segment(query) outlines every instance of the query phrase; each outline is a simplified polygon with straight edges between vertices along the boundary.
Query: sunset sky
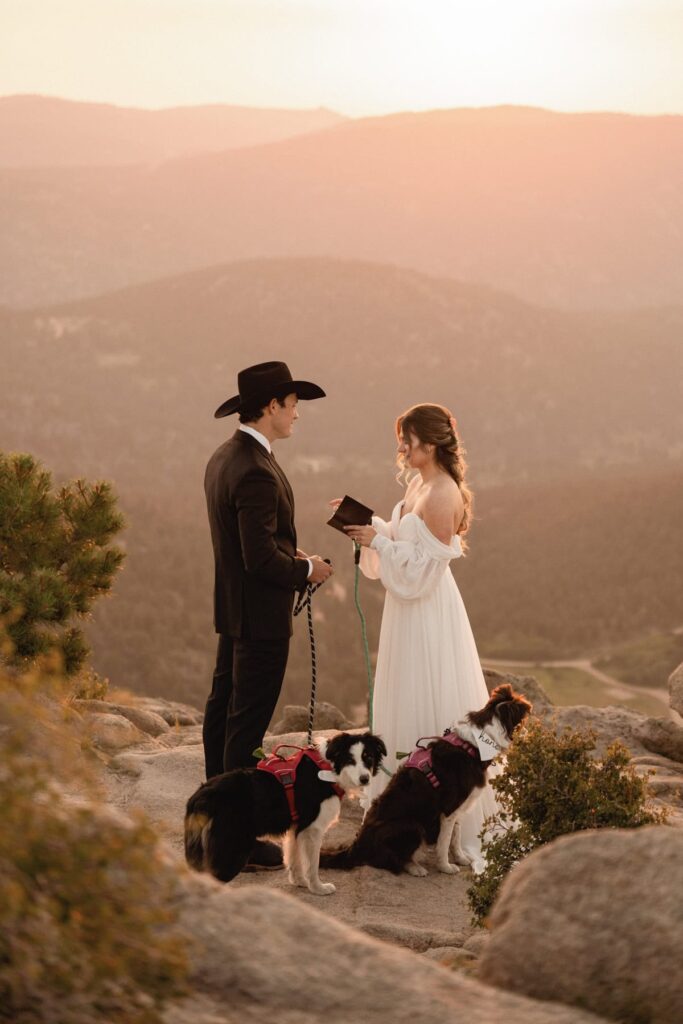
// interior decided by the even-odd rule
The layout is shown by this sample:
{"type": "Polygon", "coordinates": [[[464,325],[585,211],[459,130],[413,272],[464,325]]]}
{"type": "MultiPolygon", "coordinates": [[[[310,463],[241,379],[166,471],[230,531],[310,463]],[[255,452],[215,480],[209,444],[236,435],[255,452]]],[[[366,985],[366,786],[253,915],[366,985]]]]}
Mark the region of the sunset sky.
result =
{"type": "Polygon", "coordinates": [[[329,107],[354,116],[402,110],[507,103],[539,105],[561,110],[609,109],[645,113],[683,112],[683,0],[0,0],[0,94],[40,93],[77,99],[153,107],[217,102],[270,107],[329,107]]]}

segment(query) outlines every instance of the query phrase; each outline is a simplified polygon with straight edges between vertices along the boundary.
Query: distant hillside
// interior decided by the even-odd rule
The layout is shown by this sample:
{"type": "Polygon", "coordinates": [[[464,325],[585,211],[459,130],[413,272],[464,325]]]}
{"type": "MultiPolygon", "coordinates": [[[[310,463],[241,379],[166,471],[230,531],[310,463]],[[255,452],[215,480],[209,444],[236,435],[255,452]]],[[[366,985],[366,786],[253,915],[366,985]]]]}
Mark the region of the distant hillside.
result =
{"type": "MultiPolygon", "coordinates": [[[[571,656],[683,624],[679,530],[681,504],[683,411],[678,395],[683,374],[682,309],[652,310],[629,314],[572,314],[534,308],[499,293],[392,268],[326,260],[246,262],[223,266],[66,306],[24,312],[0,311],[0,348],[3,354],[3,401],[0,407],[0,448],[33,451],[61,475],[112,478],[129,521],[128,560],[113,600],[104,602],[93,628],[97,664],[123,684],[200,700],[214,644],[210,619],[211,560],[202,489],[204,463],[237,422],[213,420],[213,409],[233,392],[238,368],[263,359],[284,356],[295,374],[321,383],[329,393],[324,401],[302,404],[296,436],[277,452],[295,485],[300,541],[345,566],[318,604],[329,625],[321,628],[321,659],[326,660],[326,687],[359,700],[363,678],[350,593],[351,569],[348,546],[325,526],[328,499],[348,491],[386,513],[401,494],[394,478],[393,418],[412,401],[441,400],[454,408],[468,450],[478,507],[470,556],[455,567],[483,654],[502,657],[571,656]]],[[[308,670],[304,634],[300,631],[286,693],[299,695],[308,670]]],[[[382,591],[367,585],[365,598],[375,639],[382,591]]]]}
{"type": "Polygon", "coordinates": [[[578,308],[628,308],[681,302],[683,280],[683,116],[642,117],[613,114],[562,114],[527,108],[503,107],[474,110],[452,110],[349,121],[323,131],[268,145],[164,163],[153,168],[111,167],[39,170],[4,169],[1,173],[0,227],[5,239],[0,265],[0,302],[25,305],[68,299],[232,259],[303,256],[326,256],[387,262],[503,289],[538,304],[578,308]]]}
{"type": "Polygon", "coordinates": [[[624,644],[596,663],[596,667],[626,682],[642,686],[660,687],[665,683],[669,676],[683,661],[683,627],[679,626],[675,631],[659,634],[650,634],[637,641],[624,644]]]}
{"type": "Polygon", "coordinates": [[[79,102],[37,95],[0,96],[0,166],[29,168],[42,167],[115,166],[153,163],[196,154],[269,143],[329,127],[344,120],[343,116],[321,108],[314,110],[263,109],[216,104],[154,110],[122,107],[109,104],[79,102]]]}
{"type": "MultiPolygon", "coordinates": [[[[680,524],[683,505],[683,465],[664,473],[632,469],[619,476],[592,475],[548,483],[511,484],[481,492],[476,527],[472,535],[472,557],[455,569],[486,656],[507,657],[513,646],[522,658],[572,657],[610,652],[615,645],[683,625],[683,546],[680,542],[680,524]]],[[[636,663],[624,674],[627,660],[625,647],[617,661],[602,664],[617,677],[642,685],[636,663]]],[[[670,670],[663,663],[657,680],[651,672],[650,683],[664,688],[670,670]]]]}
{"type": "Polygon", "coordinates": [[[592,469],[681,461],[683,418],[679,389],[683,368],[683,307],[618,314],[575,314],[535,308],[496,292],[388,267],[330,260],[254,261],[223,266],[68,305],[0,317],[7,394],[1,414],[16,444],[44,452],[49,459],[90,473],[103,471],[141,490],[158,477],[165,481],[199,462],[232,425],[213,421],[212,410],[232,391],[239,367],[280,354],[328,390],[327,400],[304,406],[298,439],[284,458],[303,469],[337,464],[342,475],[391,463],[394,454],[393,423],[398,411],[416,401],[433,399],[451,405],[460,421],[477,483],[566,476],[592,469]]]}

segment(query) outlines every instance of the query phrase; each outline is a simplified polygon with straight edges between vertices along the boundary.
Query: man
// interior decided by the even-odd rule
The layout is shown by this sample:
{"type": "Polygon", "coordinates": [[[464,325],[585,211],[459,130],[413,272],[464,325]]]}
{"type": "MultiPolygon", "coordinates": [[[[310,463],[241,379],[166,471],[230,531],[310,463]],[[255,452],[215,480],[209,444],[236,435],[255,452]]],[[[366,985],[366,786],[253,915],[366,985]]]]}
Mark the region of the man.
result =
{"type": "MultiPolygon", "coordinates": [[[[317,555],[309,556],[298,549],[294,520],[294,500],[289,482],[273,456],[272,445],[292,434],[298,416],[297,401],[325,397],[325,392],[314,383],[293,380],[287,365],[281,362],[268,362],[247,368],[238,374],[238,395],[223,403],[215,413],[216,419],[239,412],[240,426],[232,437],[217,449],[209,461],[205,476],[205,489],[215,562],[214,622],[219,638],[212,690],[206,705],[203,735],[207,779],[229,769],[254,766],[253,750],[260,746],[278,700],[287,662],[295,592],[307,585],[324,582],[334,570],[317,555]]],[[[260,841],[250,857],[251,866],[279,867],[283,860],[278,846],[260,841]]]]}

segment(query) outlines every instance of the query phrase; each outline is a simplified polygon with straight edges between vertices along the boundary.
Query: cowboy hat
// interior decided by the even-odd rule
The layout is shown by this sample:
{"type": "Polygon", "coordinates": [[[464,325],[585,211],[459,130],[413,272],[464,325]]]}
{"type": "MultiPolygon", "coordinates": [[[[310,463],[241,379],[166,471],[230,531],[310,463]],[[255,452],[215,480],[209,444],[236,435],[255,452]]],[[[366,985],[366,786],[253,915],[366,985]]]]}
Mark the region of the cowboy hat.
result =
{"type": "Polygon", "coordinates": [[[244,408],[258,406],[261,402],[265,406],[272,398],[284,398],[287,394],[296,393],[299,400],[309,400],[325,397],[325,392],[317,385],[308,381],[294,380],[285,362],[271,361],[248,367],[238,373],[238,394],[224,402],[215,412],[215,418],[221,418],[240,411],[244,408]]]}

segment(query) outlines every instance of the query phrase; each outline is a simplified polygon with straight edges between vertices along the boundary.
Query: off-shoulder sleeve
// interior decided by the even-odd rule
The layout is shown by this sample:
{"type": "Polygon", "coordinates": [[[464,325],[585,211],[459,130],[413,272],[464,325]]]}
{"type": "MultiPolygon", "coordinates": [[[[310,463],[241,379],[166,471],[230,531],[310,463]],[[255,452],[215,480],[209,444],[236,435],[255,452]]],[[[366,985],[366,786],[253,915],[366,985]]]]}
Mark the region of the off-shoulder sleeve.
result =
{"type": "Polygon", "coordinates": [[[450,545],[443,544],[431,533],[422,520],[418,519],[417,533],[414,540],[393,540],[380,533],[373,539],[371,547],[378,555],[379,565],[379,577],[386,589],[395,596],[404,600],[413,600],[424,596],[434,589],[448,568],[449,562],[462,554],[460,539],[456,536],[450,545]]]}
{"type": "MultiPolygon", "coordinates": [[[[378,552],[369,547],[361,547],[360,566],[361,570],[366,577],[370,579],[375,580],[380,578],[380,561],[378,552]]],[[[391,524],[376,516],[372,516],[372,525],[379,535],[388,539],[392,538],[391,524]]]]}

